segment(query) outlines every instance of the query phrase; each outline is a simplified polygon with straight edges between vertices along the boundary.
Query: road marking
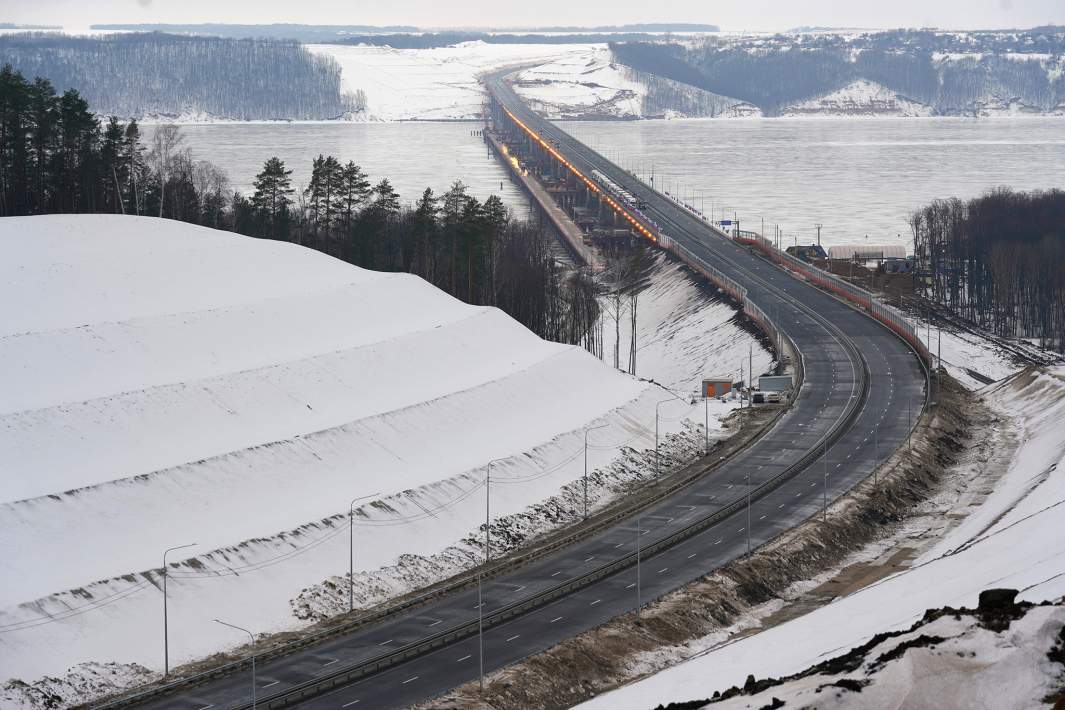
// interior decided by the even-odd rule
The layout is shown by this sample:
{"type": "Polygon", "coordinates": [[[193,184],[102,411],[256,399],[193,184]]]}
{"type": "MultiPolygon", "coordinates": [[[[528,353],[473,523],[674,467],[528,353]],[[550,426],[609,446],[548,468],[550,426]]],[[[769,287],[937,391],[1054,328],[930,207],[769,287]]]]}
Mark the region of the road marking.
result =
{"type": "Polygon", "coordinates": [[[797,492],[795,495],[795,497],[800,497],[801,493],[802,492],[797,492]]]}
{"type": "Polygon", "coordinates": [[[471,658],[471,655],[467,655],[457,660],[456,662],[462,662],[471,658]]]}
{"type": "Polygon", "coordinates": [[[430,627],[432,627],[441,623],[442,623],[442,620],[437,620],[427,625],[430,627]]]}
{"type": "Polygon", "coordinates": [[[657,574],[661,574],[668,571],[669,568],[667,567],[668,568],[663,568],[657,572],[657,574]]]}
{"type": "Polygon", "coordinates": [[[778,505],[778,509],[782,509],[784,506],[783,502],[782,504],[778,505]]]}
{"type": "Polygon", "coordinates": [[[594,558],[594,556],[590,556],[583,561],[585,562],[592,561],[594,558]]]}
{"type": "Polygon", "coordinates": [[[636,583],[631,583],[625,587],[628,589],[632,588],[636,586],[636,583]]]}
{"type": "Polygon", "coordinates": [[[688,554],[687,559],[691,559],[695,557],[697,553],[693,553],[689,555],[688,554]]]}
{"type": "Polygon", "coordinates": [[[613,547],[616,549],[622,546],[625,543],[619,543],[613,547]]]}
{"type": "Polygon", "coordinates": [[[549,576],[554,577],[562,573],[562,570],[559,570],[557,571],[551,575],[549,576]]]}
{"type": "Polygon", "coordinates": [[[744,532],[746,528],[744,527],[739,529],[738,533],[740,533],[744,532]]]}
{"type": "Polygon", "coordinates": [[[333,664],[337,662],[338,659],[333,659],[329,661],[324,663],[323,666],[328,666],[333,664]]]}
{"type": "Polygon", "coordinates": [[[358,699],[355,700],[347,703],[340,707],[345,708],[358,703],[361,701],[358,699]]]}
{"type": "Polygon", "coordinates": [[[380,645],[386,645],[392,642],[393,640],[394,639],[390,639],[386,641],[379,644],[380,645]]]}
{"type": "Polygon", "coordinates": [[[506,639],[506,642],[510,643],[509,642],[516,639],[520,637],[520,634],[518,634],[506,639]]]}
{"type": "Polygon", "coordinates": [[[403,684],[407,684],[416,680],[420,677],[419,676],[415,676],[403,681],[402,685],[403,684]]]}
{"type": "Polygon", "coordinates": [[[210,704],[197,709],[200,710],[206,710],[209,708],[215,707],[214,706],[214,704],[210,704]]]}
{"type": "Polygon", "coordinates": [[[590,603],[590,606],[592,606],[596,605],[601,602],[601,599],[597,599],[590,603]]]}
{"type": "Polygon", "coordinates": [[[766,515],[764,514],[760,516],[759,520],[765,519],[766,517],[766,515]]]}
{"type": "Polygon", "coordinates": [[[563,619],[563,617],[562,616],[558,616],[550,621],[549,623],[555,623],[558,621],[563,619]]]}
{"type": "Polygon", "coordinates": [[[715,545],[717,545],[721,543],[722,541],[722,539],[718,539],[714,544],[715,545]]]}
{"type": "Polygon", "coordinates": [[[271,687],[277,684],[281,681],[276,680],[272,682],[261,687],[266,688],[271,687]]]}

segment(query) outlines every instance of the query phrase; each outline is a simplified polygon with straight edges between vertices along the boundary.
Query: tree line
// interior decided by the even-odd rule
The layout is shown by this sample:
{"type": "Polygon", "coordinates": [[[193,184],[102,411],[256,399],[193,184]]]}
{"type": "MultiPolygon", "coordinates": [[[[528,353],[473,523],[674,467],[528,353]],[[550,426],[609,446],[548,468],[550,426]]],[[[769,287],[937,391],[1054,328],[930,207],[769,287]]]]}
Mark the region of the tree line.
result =
{"type": "Polygon", "coordinates": [[[163,217],[259,237],[298,243],[367,269],[414,273],[469,304],[499,307],[542,338],[581,346],[603,356],[597,282],[584,272],[564,269],[552,254],[549,236],[535,225],[513,219],[498,195],[479,201],[458,181],[440,196],[427,187],[413,207],[405,208],[388,179],[372,181],[356,163],[324,155],[314,158],[309,184],[300,190],[292,184],[290,169],[276,156],[265,161],[249,196],[230,189],[226,173],[208,161],[195,159],[176,124],[158,126],[146,142],[136,121],[100,120],[75,89],[58,95],[47,79],[27,80],[9,65],[0,70],[0,216],[58,213],[106,213],[163,217]]]}
{"type": "Polygon", "coordinates": [[[910,221],[915,241],[915,254],[918,261],[917,284],[920,293],[947,310],[1004,336],[1038,339],[1044,347],[1065,352],[1065,221],[1065,192],[1060,190],[1020,192],[1001,187],[969,201],[956,199],[938,200],[914,212],[910,221]]]}
{"type": "Polygon", "coordinates": [[[53,85],[83,87],[82,95],[94,111],[123,117],[168,116],[195,114],[242,120],[298,119],[309,120],[336,118],[365,109],[366,100],[361,91],[346,93],[342,87],[340,66],[331,57],[314,54],[295,41],[264,39],[239,39],[146,33],[115,34],[98,37],[76,37],[43,33],[0,34],[0,56],[25,75],[46,77],[53,85]]]}
{"type": "Polygon", "coordinates": [[[859,79],[872,81],[945,114],[971,114],[989,101],[1018,99],[1026,105],[1047,111],[1065,102],[1065,33],[1033,30],[1025,33],[981,33],[965,34],[902,30],[849,36],[826,34],[761,37],[745,40],[710,38],[698,43],[614,42],[610,45],[617,60],[630,67],[692,85],[720,95],[747,101],[771,116],[796,103],[831,92],[859,79]]]}

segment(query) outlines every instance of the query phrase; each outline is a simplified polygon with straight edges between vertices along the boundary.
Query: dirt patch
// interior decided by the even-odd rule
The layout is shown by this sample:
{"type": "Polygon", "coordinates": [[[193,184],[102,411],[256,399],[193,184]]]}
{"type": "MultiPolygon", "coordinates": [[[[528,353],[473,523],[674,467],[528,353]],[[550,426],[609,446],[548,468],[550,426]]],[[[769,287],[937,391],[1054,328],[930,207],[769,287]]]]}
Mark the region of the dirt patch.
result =
{"type": "MultiPolygon", "coordinates": [[[[419,707],[439,709],[480,706],[497,710],[568,707],[656,670],[687,654],[680,646],[716,633],[727,639],[726,630],[761,605],[782,599],[793,585],[831,572],[852,554],[898,530],[917,513],[918,506],[942,491],[946,471],[963,457],[976,419],[994,420],[983,404],[944,373],[939,407],[923,419],[915,435],[912,452],[902,448],[882,466],[876,487],[871,479],[831,505],[827,521],[816,518],[756,550],[750,559],[735,561],[682,589],[672,593],[646,607],[638,621],[630,613],[489,676],[483,697],[475,684],[463,686],[442,698],[419,707]]],[[[778,623],[900,569],[915,553],[913,547],[904,545],[876,561],[852,564],[808,591],[793,610],[781,609],[763,623],[778,623]]]]}

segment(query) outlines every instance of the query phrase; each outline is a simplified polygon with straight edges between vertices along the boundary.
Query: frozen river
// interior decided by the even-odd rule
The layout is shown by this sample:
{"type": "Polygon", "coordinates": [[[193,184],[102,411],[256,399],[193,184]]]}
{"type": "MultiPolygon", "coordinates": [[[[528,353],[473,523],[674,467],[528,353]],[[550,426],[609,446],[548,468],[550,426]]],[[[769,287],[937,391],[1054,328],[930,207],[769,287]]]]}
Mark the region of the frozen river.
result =
{"type": "MultiPolygon", "coordinates": [[[[1024,118],[1010,119],[798,119],[571,122],[560,125],[625,166],[648,177],[654,168],[656,183],[720,215],[738,213],[743,228],[760,229],[764,218],[767,236],[780,224],[788,240],[812,240],[817,222],[823,224],[822,239],[827,244],[866,240],[879,243],[910,242],[908,215],[917,207],[937,197],[971,197],[1000,184],[1022,189],[1065,187],[1065,118],[1024,118]]],[[[405,202],[413,202],[427,185],[439,193],[458,178],[470,186],[470,193],[482,199],[496,192],[522,216],[526,209],[523,197],[474,133],[479,124],[418,122],[367,124],[230,124],[185,126],[186,142],[195,154],[226,168],[237,188],[246,192],[265,159],[276,154],[293,170],[296,185],[306,184],[312,159],[321,152],[357,162],[376,180],[388,176],[405,202]]]]}

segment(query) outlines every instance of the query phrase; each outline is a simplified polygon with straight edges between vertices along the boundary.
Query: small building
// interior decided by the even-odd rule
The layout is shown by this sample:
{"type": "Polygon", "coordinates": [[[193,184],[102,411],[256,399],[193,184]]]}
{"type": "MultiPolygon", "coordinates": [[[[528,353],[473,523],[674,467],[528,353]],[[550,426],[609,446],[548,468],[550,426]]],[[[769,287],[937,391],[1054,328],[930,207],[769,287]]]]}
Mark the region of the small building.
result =
{"type": "Polygon", "coordinates": [[[733,382],[731,378],[707,378],[702,381],[701,397],[706,398],[711,398],[723,396],[729,393],[733,388],[733,382]]]}
{"type": "Polygon", "coordinates": [[[829,246],[828,257],[832,260],[842,260],[865,261],[892,259],[902,259],[906,257],[906,247],[898,244],[884,245],[850,244],[848,245],[837,245],[829,246]]]}
{"type": "Polygon", "coordinates": [[[776,375],[772,376],[760,376],[758,382],[759,390],[765,392],[783,392],[790,391],[793,387],[793,379],[791,375],[776,375]]]}

